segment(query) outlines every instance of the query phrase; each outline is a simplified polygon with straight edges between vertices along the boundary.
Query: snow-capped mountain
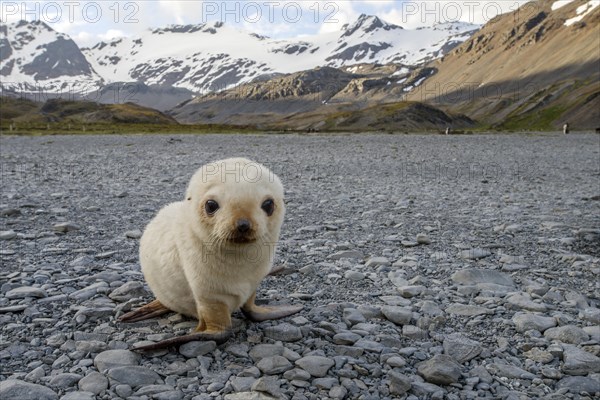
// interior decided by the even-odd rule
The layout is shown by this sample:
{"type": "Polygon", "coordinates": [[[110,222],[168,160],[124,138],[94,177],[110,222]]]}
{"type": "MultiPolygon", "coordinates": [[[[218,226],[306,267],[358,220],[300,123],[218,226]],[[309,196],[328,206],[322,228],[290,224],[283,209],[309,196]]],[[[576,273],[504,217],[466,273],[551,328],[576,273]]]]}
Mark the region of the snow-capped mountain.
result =
{"type": "Polygon", "coordinates": [[[468,39],[478,27],[470,24],[444,24],[416,30],[408,30],[396,25],[389,24],[374,16],[363,15],[354,23],[345,27],[342,31],[303,38],[302,41],[276,40],[238,29],[220,22],[208,24],[176,26],[146,31],[141,37],[120,39],[107,43],[100,43],[84,52],[96,70],[108,81],[142,81],[165,85],[173,85],[201,93],[223,90],[239,84],[248,82],[262,75],[276,73],[291,73],[321,66],[339,67],[361,63],[399,63],[413,65],[429,61],[444,54],[457,45],[468,39]]]}
{"type": "Polygon", "coordinates": [[[64,92],[72,90],[82,91],[96,88],[103,83],[103,79],[96,73],[75,42],[66,35],[55,31],[44,23],[39,21],[29,22],[22,21],[14,24],[0,25],[0,75],[3,87],[9,87],[19,91],[27,91],[64,92]]]}
{"type": "Polygon", "coordinates": [[[305,37],[300,40],[276,40],[239,29],[221,22],[193,25],[177,25],[147,31],[138,37],[118,39],[80,50],[68,36],[54,31],[42,22],[21,22],[10,25],[2,25],[0,31],[0,74],[3,82],[17,83],[23,87],[43,86],[46,91],[59,91],[67,86],[76,85],[86,91],[90,85],[97,88],[116,82],[142,82],[146,85],[186,89],[196,93],[220,91],[262,77],[308,70],[321,66],[339,67],[368,63],[417,65],[441,56],[469,38],[480,26],[463,23],[443,24],[412,30],[388,23],[375,16],[361,15],[355,23],[344,26],[341,31],[305,37]]]}

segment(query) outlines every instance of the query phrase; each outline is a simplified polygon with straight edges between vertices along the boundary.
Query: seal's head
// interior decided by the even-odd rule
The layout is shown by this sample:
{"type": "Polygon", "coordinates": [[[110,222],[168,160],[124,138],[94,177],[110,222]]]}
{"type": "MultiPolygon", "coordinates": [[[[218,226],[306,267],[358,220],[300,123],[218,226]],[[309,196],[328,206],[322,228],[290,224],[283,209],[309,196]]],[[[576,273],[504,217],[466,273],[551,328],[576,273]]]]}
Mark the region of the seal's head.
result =
{"type": "Polygon", "coordinates": [[[256,242],[275,243],[278,239],[285,212],[283,187],[278,177],[263,165],[244,158],[232,158],[206,164],[195,173],[191,180],[186,193],[186,202],[189,206],[194,229],[199,237],[221,244],[240,245],[256,242]]]}

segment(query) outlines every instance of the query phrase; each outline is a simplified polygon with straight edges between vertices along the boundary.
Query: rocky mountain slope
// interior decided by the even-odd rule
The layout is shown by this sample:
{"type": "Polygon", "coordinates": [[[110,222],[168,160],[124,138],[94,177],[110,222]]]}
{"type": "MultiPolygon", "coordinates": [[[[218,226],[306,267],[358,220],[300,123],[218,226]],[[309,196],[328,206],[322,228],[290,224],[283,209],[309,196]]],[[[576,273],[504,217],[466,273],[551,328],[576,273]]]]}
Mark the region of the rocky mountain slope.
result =
{"type": "Polygon", "coordinates": [[[433,107],[414,102],[410,103],[400,101],[384,104],[376,104],[369,99],[357,100],[357,93],[364,93],[388,82],[390,75],[407,76],[411,74],[407,68],[392,65],[380,66],[366,64],[342,69],[324,67],[277,77],[263,81],[248,83],[232,89],[199,97],[179,105],[168,112],[177,120],[184,123],[255,125],[262,129],[321,130],[333,131],[340,130],[359,131],[386,130],[390,131],[439,130],[451,125],[455,127],[469,127],[475,125],[472,120],[463,116],[450,115],[433,107]]]}
{"type": "Polygon", "coordinates": [[[460,112],[497,127],[507,129],[522,127],[534,129],[547,129],[556,128],[568,121],[574,129],[593,129],[600,126],[600,1],[594,0],[557,1],[545,0],[532,3],[530,7],[523,7],[520,11],[500,16],[491,21],[469,40],[444,57],[429,64],[428,68],[433,72],[419,87],[409,93],[408,100],[425,101],[453,112],[460,112]]]}

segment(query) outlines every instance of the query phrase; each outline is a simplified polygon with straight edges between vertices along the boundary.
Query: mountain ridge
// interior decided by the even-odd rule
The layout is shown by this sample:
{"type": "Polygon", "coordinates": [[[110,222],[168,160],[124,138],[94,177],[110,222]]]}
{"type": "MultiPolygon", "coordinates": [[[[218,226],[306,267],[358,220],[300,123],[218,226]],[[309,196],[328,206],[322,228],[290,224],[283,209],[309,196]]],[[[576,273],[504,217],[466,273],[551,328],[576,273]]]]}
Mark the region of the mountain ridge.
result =
{"type": "Polygon", "coordinates": [[[323,66],[340,67],[362,63],[399,63],[414,65],[428,61],[443,54],[469,37],[480,26],[463,23],[457,23],[446,27],[436,26],[418,30],[410,30],[388,23],[377,17],[363,14],[355,21],[337,32],[309,36],[298,39],[273,39],[233,27],[221,22],[151,28],[136,37],[116,39],[98,43],[92,47],[80,48],[66,35],[55,31],[43,22],[21,22],[0,25],[0,47],[3,67],[0,72],[4,82],[1,87],[23,92],[43,90],[49,93],[87,93],[117,82],[139,82],[151,87],[174,87],[198,94],[215,92],[246,83],[265,75],[287,74],[323,66]]]}

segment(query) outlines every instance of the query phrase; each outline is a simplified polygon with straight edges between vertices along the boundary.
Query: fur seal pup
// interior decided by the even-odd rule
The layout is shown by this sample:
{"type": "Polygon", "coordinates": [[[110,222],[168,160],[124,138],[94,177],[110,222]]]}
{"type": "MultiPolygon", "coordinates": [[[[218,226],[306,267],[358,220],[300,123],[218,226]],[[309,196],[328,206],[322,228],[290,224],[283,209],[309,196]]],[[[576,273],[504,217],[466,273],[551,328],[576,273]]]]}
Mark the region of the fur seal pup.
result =
{"type": "Polygon", "coordinates": [[[158,316],[173,311],[199,319],[195,333],[177,337],[146,346],[134,350],[151,350],[198,340],[213,340],[223,344],[232,334],[231,313],[240,308],[249,319],[256,321],[282,318],[299,312],[303,306],[281,306],[277,307],[259,306],[255,304],[256,288],[270,271],[285,212],[283,187],[278,177],[262,165],[243,158],[233,158],[205,164],[191,178],[184,201],[172,203],[163,208],[147,226],[140,241],[140,260],[142,272],[156,299],[148,304],[121,317],[119,321],[134,322],[158,316]]]}

